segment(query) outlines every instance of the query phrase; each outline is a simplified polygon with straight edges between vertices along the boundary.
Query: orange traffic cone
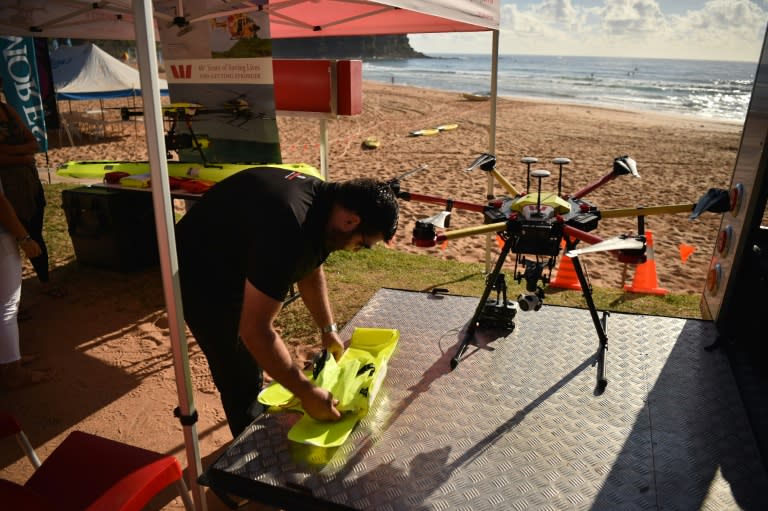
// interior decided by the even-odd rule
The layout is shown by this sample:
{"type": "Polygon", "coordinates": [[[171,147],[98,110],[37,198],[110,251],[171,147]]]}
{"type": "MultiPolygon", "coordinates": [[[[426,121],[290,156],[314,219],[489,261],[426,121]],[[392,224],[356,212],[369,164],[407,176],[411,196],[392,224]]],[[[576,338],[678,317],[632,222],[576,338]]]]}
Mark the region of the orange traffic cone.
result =
{"type": "MultiPolygon", "coordinates": [[[[549,285],[550,287],[575,290],[581,290],[582,288],[577,275],[571,258],[564,254],[561,257],[561,261],[556,274],[555,278],[550,281],[549,285]]],[[[564,242],[560,244],[564,247],[564,242]]]]}
{"type": "Polygon", "coordinates": [[[638,265],[635,271],[635,275],[631,286],[625,285],[623,290],[635,293],[662,295],[668,294],[668,290],[663,288],[658,287],[658,283],[654,256],[652,232],[647,230],[645,234],[647,240],[646,247],[646,262],[638,265]]]}

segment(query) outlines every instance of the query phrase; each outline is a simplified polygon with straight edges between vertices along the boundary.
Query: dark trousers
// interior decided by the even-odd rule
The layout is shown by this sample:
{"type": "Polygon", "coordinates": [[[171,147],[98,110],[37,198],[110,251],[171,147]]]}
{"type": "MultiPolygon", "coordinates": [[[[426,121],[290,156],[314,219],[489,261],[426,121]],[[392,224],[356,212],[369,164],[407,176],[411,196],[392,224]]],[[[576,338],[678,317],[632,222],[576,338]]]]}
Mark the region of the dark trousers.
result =
{"type": "Polygon", "coordinates": [[[206,304],[202,305],[189,299],[184,299],[184,313],[187,324],[207,359],[214,382],[220,393],[223,406],[233,437],[237,437],[251,422],[263,412],[263,406],[256,400],[263,383],[263,372],[238,336],[239,318],[239,307],[233,307],[229,310],[210,305],[216,298],[212,295],[206,304]]]}
{"type": "Polygon", "coordinates": [[[37,206],[33,216],[29,221],[23,223],[31,238],[37,242],[41,249],[41,254],[33,258],[29,258],[40,282],[45,283],[49,282],[49,258],[47,246],[43,238],[44,218],[44,213],[46,205],[44,191],[41,186],[38,195],[37,206]]]}

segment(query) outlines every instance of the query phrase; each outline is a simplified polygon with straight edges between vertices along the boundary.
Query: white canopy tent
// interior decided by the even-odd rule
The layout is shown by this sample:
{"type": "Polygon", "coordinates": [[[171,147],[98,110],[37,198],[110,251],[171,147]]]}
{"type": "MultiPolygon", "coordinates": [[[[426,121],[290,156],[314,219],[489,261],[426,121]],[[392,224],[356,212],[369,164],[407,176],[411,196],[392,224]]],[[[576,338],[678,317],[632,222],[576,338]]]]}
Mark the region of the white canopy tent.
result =
{"type": "MultiPolygon", "coordinates": [[[[74,46],[61,46],[50,55],[51,67],[55,91],[58,99],[83,100],[131,97],[140,95],[141,91],[139,71],[115,58],[93,43],[74,46]]],[[[160,94],[168,95],[168,82],[160,78],[160,94]]]]}
{"type": "MultiPolygon", "coordinates": [[[[195,424],[196,413],[193,396],[179,286],[177,257],[175,248],[174,221],[167,167],[155,49],[157,32],[155,23],[166,23],[188,32],[217,17],[266,10],[270,16],[270,29],[272,38],[449,32],[493,31],[490,136],[489,152],[495,152],[495,135],[496,85],[498,50],[499,0],[273,0],[267,4],[255,0],[206,3],[216,7],[202,12],[187,12],[183,0],[105,0],[101,1],[63,0],[0,0],[0,34],[31,37],[136,40],[137,47],[149,162],[151,167],[152,191],[160,254],[161,270],[179,400],[178,414],[182,420],[193,500],[198,511],[207,509],[204,495],[196,480],[202,471],[197,431],[195,424]]],[[[489,193],[493,183],[489,175],[489,193]]]]}

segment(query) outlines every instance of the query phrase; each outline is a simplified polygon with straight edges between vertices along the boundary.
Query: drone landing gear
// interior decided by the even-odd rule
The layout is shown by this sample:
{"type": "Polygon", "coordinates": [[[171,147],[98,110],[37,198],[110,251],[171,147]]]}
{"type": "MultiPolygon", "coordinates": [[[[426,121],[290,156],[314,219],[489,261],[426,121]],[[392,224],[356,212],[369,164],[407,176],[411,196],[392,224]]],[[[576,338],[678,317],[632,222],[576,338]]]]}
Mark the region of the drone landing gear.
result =
{"type": "MultiPolygon", "coordinates": [[[[512,331],[514,327],[515,306],[506,299],[506,284],[501,269],[515,241],[514,236],[510,236],[506,239],[495,265],[486,282],[486,286],[473,316],[469,322],[462,339],[450,364],[452,370],[457,367],[468,346],[475,341],[474,337],[478,327],[507,327],[512,331]],[[497,292],[497,300],[489,300],[490,295],[494,288],[497,292]]],[[[601,395],[606,389],[608,382],[606,375],[605,365],[608,342],[606,332],[608,314],[605,310],[600,318],[593,300],[592,293],[579,260],[577,255],[572,258],[573,265],[599,339],[598,348],[591,365],[596,368],[596,386],[594,390],[594,395],[601,395]]],[[[566,236],[566,245],[570,251],[573,246],[566,236]]]]}
{"type": "Polygon", "coordinates": [[[601,395],[607,386],[608,382],[606,377],[605,364],[607,348],[607,336],[606,334],[608,311],[603,311],[602,318],[598,318],[597,310],[594,303],[591,290],[587,282],[580,262],[578,256],[573,256],[572,262],[583,292],[594,325],[599,339],[598,349],[591,366],[597,366],[596,385],[593,395],[601,395]]]}
{"type": "Polygon", "coordinates": [[[474,341],[474,336],[482,317],[486,323],[489,316],[497,316],[507,314],[511,311],[511,315],[507,316],[506,322],[514,330],[514,323],[512,320],[515,314],[515,307],[506,300],[506,285],[502,275],[501,284],[498,284],[502,266],[511,249],[514,240],[511,237],[506,239],[500,254],[492,271],[487,278],[486,286],[473,316],[469,322],[463,338],[454,356],[449,363],[452,370],[457,367],[462,356],[470,343],[474,341]],[[495,304],[489,304],[489,297],[493,288],[503,289],[503,301],[500,305],[498,298],[495,304]]]}

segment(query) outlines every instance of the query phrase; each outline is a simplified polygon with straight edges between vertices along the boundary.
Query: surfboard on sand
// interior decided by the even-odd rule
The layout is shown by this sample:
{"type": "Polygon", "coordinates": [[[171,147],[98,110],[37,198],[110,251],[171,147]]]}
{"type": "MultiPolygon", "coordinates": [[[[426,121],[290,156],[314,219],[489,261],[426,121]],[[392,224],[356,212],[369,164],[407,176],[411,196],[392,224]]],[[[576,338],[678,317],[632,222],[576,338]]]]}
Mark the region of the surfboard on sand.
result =
{"type": "MultiPolygon", "coordinates": [[[[233,174],[245,169],[255,167],[277,167],[317,177],[322,179],[322,174],[315,168],[305,163],[291,164],[241,164],[229,163],[213,164],[209,166],[196,162],[190,162],[168,161],[168,175],[172,177],[202,179],[217,182],[233,174]]],[[[70,177],[92,179],[103,179],[108,172],[124,172],[131,175],[145,174],[150,172],[149,162],[143,161],[125,161],[95,160],[93,161],[69,161],[60,165],[57,169],[57,175],[70,177]]]]}
{"type": "MultiPolygon", "coordinates": [[[[345,442],[358,422],[367,415],[380,389],[386,375],[388,363],[394,352],[399,338],[399,330],[376,328],[356,328],[352,335],[349,346],[337,362],[331,354],[324,353],[315,363],[314,368],[307,375],[316,385],[330,391],[339,402],[337,408],[342,414],[342,418],[335,422],[317,421],[306,413],[292,426],[287,435],[289,440],[296,442],[319,447],[338,447],[345,442]]],[[[274,382],[259,392],[258,401],[267,406],[267,412],[272,413],[288,411],[303,412],[298,399],[280,383],[274,382]]]]}
{"type": "Polygon", "coordinates": [[[467,93],[463,93],[462,96],[465,99],[471,101],[484,101],[489,100],[491,96],[490,92],[482,91],[467,93]]]}
{"type": "Polygon", "coordinates": [[[435,128],[430,128],[426,129],[422,129],[409,132],[409,136],[415,137],[420,136],[432,136],[437,134],[441,131],[435,128]]]}

